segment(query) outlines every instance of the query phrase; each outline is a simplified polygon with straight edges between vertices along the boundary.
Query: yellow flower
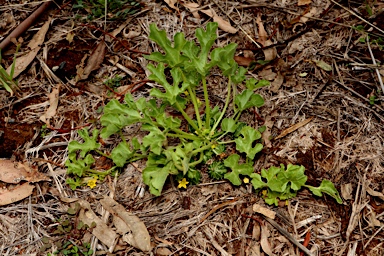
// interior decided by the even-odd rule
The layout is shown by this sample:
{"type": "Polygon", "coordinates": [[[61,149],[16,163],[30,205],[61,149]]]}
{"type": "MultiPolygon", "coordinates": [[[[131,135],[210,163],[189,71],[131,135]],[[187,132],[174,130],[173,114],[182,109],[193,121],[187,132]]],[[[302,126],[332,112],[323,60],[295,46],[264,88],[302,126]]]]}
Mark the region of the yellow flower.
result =
{"type": "Polygon", "coordinates": [[[185,96],[186,95],[189,95],[189,92],[188,91],[184,91],[185,96]]]}
{"type": "Polygon", "coordinates": [[[89,180],[88,180],[87,184],[92,190],[96,185],[97,181],[97,177],[95,177],[93,178],[89,180]]]}
{"type": "Polygon", "coordinates": [[[244,183],[248,184],[249,182],[249,178],[245,177],[243,180],[244,183]]]}
{"type": "Polygon", "coordinates": [[[213,144],[211,147],[212,149],[216,148],[216,145],[213,144]]]}
{"type": "Polygon", "coordinates": [[[263,192],[262,193],[264,197],[267,195],[268,191],[265,189],[261,191],[263,192]]]}
{"type": "Polygon", "coordinates": [[[179,183],[178,188],[183,188],[181,187],[187,188],[187,184],[189,184],[189,182],[185,179],[187,178],[183,178],[183,179],[178,181],[179,183]]]}

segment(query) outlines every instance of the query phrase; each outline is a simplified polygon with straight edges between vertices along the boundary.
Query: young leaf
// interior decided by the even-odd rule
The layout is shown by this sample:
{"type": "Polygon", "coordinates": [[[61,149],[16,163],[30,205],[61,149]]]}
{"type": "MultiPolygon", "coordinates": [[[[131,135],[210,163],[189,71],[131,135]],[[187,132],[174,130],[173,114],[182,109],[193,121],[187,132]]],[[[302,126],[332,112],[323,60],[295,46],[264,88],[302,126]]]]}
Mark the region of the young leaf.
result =
{"type": "Polygon", "coordinates": [[[143,182],[149,186],[151,194],[155,195],[156,196],[160,196],[162,190],[165,182],[169,174],[169,173],[166,167],[162,168],[160,168],[157,166],[149,166],[144,169],[142,174],[143,176],[143,182]]]}
{"type": "Polygon", "coordinates": [[[111,157],[114,163],[119,167],[123,167],[127,161],[129,159],[133,156],[134,152],[132,152],[128,143],[124,141],[122,141],[113,149],[111,153],[111,157]]]}
{"type": "Polygon", "coordinates": [[[260,107],[264,105],[264,99],[258,94],[254,94],[252,90],[246,89],[240,94],[236,95],[235,102],[236,106],[238,107],[239,111],[242,111],[251,107],[260,107]]]}
{"type": "Polygon", "coordinates": [[[142,130],[149,131],[151,132],[148,135],[143,138],[143,143],[142,141],[143,146],[147,147],[149,146],[152,152],[158,155],[160,155],[162,150],[162,146],[164,142],[165,142],[167,138],[159,128],[155,126],[145,124],[142,126],[142,130]]]}
{"type": "Polygon", "coordinates": [[[237,127],[236,121],[234,119],[230,118],[224,118],[222,121],[221,126],[222,130],[226,132],[234,133],[236,131],[237,127]]]}
{"type": "Polygon", "coordinates": [[[224,165],[232,170],[231,172],[224,174],[224,178],[229,180],[233,185],[241,185],[241,180],[239,176],[240,175],[251,175],[253,172],[253,168],[252,164],[245,163],[243,164],[239,164],[239,162],[240,156],[237,154],[233,154],[224,160],[224,165]]]}
{"type": "Polygon", "coordinates": [[[100,148],[100,144],[96,142],[98,138],[98,133],[100,132],[96,129],[94,129],[92,133],[92,137],[90,137],[87,129],[83,129],[78,131],[79,136],[84,139],[84,143],[80,143],[76,141],[71,141],[68,146],[68,153],[70,154],[76,152],[77,150],[81,150],[80,155],[80,157],[84,158],[86,154],[90,151],[100,148]]]}
{"type": "Polygon", "coordinates": [[[186,41],[183,33],[177,33],[174,37],[174,47],[172,47],[172,43],[167,37],[165,30],[160,31],[157,27],[153,22],[150,26],[150,33],[149,38],[153,41],[157,43],[165,52],[164,56],[160,52],[153,53],[150,55],[146,55],[145,58],[149,59],[154,61],[167,63],[170,67],[174,67],[185,61],[187,59],[181,55],[181,50],[187,41],[186,41]]]}
{"type": "Polygon", "coordinates": [[[249,126],[244,126],[241,131],[241,133],[242,137],[238,137],[235,141],[236,145],[236,149],[241,152],[246,153],[248,158],[252,159],[255,157],[256,153],[260,152],[263,148],[262,144],[258,143],[253,148],[252,146],[253,142],[261,138],[261,136],[260,132],[256,130],[249,126]]]}
{"type": "Polygon", "coordinates": [[[231,77],[231,81],[235,84],[239,84],[245,80],[245,74],[247,71],[248,70],[243,67],[239,67],[237,70],[237,72],[233,75],[231,77]]]}
{"type": "Polygon", "coordinates": [[[287,187],[288,183],[288,180],[284,178],[285,177],[280,175],[284,170],[284,165],[281,165],[281,167],[277,167],[273,166],[271,167],[267,170],[263,169],[261,172],[261,176],[267,180],[267,184],[270,190],[273,191],[281,193],[285,191],[287,187]]]}
{"type": "Polygon", "coordinates": [[[279,176],[284,176],[284,180],[285,179],[290,182],[290,188],[296,191],[298,190],[304,185],[307,180],[307,176],[304,174],[305,168],[304,166],[301,166],[289,164],[288,163],[286,171],[280,173],[277,178],[281,178],[279,176]]]}
{"type": "Polygon", "coordinates": [[[251,182],[255,190],[257,190],[267,187],[267,183],[263,182],[261,177],[260,175],[256,173],[252,173],[250,176],[250,178],[252,178],[251,182]]]}
{"type": "Polygon", "coordinates": [[[328,180],[323,180],[319,187],[315,187],[307,185],[305,185],[314,195],[318,196],[322,196],[322,193],[325,193],[332,197],[340,204],[344,203],[343,202],[341,198],[339,193],[332,182],[328,180]]]}
{"type": "Polygon", "coordinates": [[[82,177],[88,170],[90,170],[92,165],[95,161],[92,155],[88,154],[84,159],[76,159],[76,153],[70,153],[68,159],[65,163],[65,165],[67,168],[67,174],[74,174],[78,176],[78,177],[82,177]]]}
{"type": "Polygon", "coordinates": [[[229,77],[235,74],[236,70],[237,70],[238,66],[234,58],[235,51],[237,47],[237,44],[233,43],[232,43],[222,48],[218,48],[214,49],[211,53],[211,61],[210,66],[214,66],[216,65],[220,68],[223,73],[224,76],[229,77]]]}
{"type": "Polygon", "coordinates": [[[264,79],[260,80],[259,81],[254,78],[251,78],[246,81],[246,85],[245,85],[248,89],[253,91],[254,90],[265,86],[269,86],[270,84],[270,82],[269,81],[264,79]]]}

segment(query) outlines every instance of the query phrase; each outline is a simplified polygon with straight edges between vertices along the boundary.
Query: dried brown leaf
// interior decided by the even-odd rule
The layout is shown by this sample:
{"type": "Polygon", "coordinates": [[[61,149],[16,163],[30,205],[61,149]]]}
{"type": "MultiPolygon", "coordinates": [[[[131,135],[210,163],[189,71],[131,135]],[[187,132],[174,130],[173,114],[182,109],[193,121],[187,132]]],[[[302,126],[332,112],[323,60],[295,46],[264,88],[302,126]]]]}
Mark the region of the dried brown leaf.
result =
{"type": "Polygon", "coordinates": [[[274,219],[276,215],[276,212],[273,211],[269,209],[258,204],[254,204],[253,207],[253,211],[261,214],[272,219],[274,219]]]}
{"type": "Polygon", "coordinates": [[[164,0],[168,5],[169,7],[176,10],[177,11],[179,11],[179,8],[174,5],[179,1],[177,0],[164,0]]]}
{"type": "Polygon", "coordinates": [[[31,195],[34,188],[34,186],[29,184],[30,183],[25,183],[21,185],[17,185],[15,188],[9,189],[5,188],[5,189],[0,188],[0,206],[7,205],[16,202],[25,198],[31,195]]]}
{"type": "MultiPolygon", "coordinates": [[[[50,18],[40,29],[34,36],[28,45],[28,48],[31,49],[28,53],[22,56],[16,58],[14,73],[13,77],[15,78],[27,68],[32,61],[33,61],[41,47],[41,46],[44,42],[45,36],[49,28],[49,27],[51,20],[50,18]]],[[[6,70],[8,74],[10,74],[12,66],[11,64],[6,70]]]]}
{"type": "Polygon", "coordinates": [[[199,16],[198,10],[199,4],[190,2],[186,2],[184,3],[180,3],[185,7],[189,9],[189,10],[196,19],[201,19],[200,14],[199,16]]]}
{"type": "Polygon", "coordinates": [[[83,71],[81,68],[78,69],[77,74],[76,81],[87,79],[91,72],[98,69],[103,61],[105,56],[106,49],[106,45],[103,39],[97,46],[95,50],[92,53],[87,62],[87,64],[83,71]]]}
{"type": "Polygon", "coordinates": [[[113,215],[113,223],[117,230],[117,232],[123,235],[123,240],[134,247],[139,249],[143,251],[151,251],[152,247],[150,241],[150,237],[147,229],[145,225],[137,216],[127,212],[123,206],[119,204],[111,198],[106,196],[99,201],[105,209],[113,215]]]}
{"type": "Polygon", "coordinates": [[[217,14],[213,9],[208,9],[210,10],[202,10],[200,11],[214,19],[214,22],[217,22],[220,29],[221,29],[226,32],[232,33],[236,33],[237,31],[237,29],[236,29],[230,25],[230,23],[219,16],[217,14]]]}
{"type": "Polygon", "coordinates": [[[81,199],[82,200],[78,200],[79,205],[80,203],[81,209],[79,215],[79,220],[90,227],[91,227],[94,222],[97,226],[92,229],[92,234],[97,238],[104,244],[109,248],[115,245],[115,241],[118,236],[114,230],[106,225],[103,220],[98,217],[93,211],[90,206],[89,202],[86,201],[81,199]]]}
{"type": "Polygon", "coordinates": [[[312,0],[298,0],[298,6],[301,6],[311,4],[312,0]]]}
{"type": "Polygon", "coordinates": [[[28,166],[21,163],[16,163],[16,164],[12,161],[8,159],[0,159],[0,180],[7,183],[16,184],[21,182],[19,181],[27,181],[31,182],[48,181],[49,179],[50,178],[34,169],[29,167],[28,166]]]}
{"type": "MultiPolygon", "coordinates": [[[[269,46],[273,44],[271,40],[268,39],[268,36],[261,19],[261,15],[258,15],[256,19],[256,22],[258,26],[259,30],[259,37],[257,41],[258,42],[264,47],[269,46]]],[[[277,51],[275,47],[271,48],[270,48],[263,50],[263,52],[265,56],[265,60],[268,61],[275,59],[277,55],[277,51]]]]}
{"type": "Polygon", "coordinates": [[[266,225],[261,225],[261,235],[260,244],[263,251],[269,256],[274,255],[272,252],[271,246],[268,240],[269,235],[269,231],[266,225]]]}
{"type": "Polygon", "coordinates": [[[56,111],[58,106],[59,98],[60,84],[57,85],[57,86],[53,88],[51,92],[48,96],[50,105],[46,112],[40,117],[40,120],[49,125],[50,123],[50,118],[56,115],[56,111]]]}
{"type": "Polygon", "coordinates": [[[235,56],[234,59],[240,67],[241,66],[247,67],[249,66],[255,61],[254,58],[245,57],[241,56],[235,56]]]}

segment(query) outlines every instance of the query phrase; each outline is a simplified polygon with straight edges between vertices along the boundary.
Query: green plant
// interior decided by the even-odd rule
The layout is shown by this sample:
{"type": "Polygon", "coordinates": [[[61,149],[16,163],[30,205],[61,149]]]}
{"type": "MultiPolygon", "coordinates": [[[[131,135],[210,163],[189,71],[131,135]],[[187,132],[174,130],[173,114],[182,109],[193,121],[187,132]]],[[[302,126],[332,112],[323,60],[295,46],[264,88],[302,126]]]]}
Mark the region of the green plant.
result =
{"type": "Polygon", "coordinates": [[[0,86],[7,90],[12,96],[13,94],[13,90],[17,88],[18,84],[16,80],[13,79],[16,61],[16,57],[17,53],[20,48],[21,45],[19,43],[16,48],[16,51],[14,55],[13,62],[11,68],[11,70],[9,74],[7,73],[6,69],[3,68],[1,64],[2,57],[1,52],[1,48],[0,51],[0,86]]]}
{"type": "Polygon", "coordinates": [[[73,8],[78,9],[85,9],[88,13],[87,19],[92,20],[97,18],[101,18],[105,16],[105,9],[107,9],[107,15],[108,19],[123,19],[127,17],[127,15],[131,15],[139,11],[141,6],[138,2],[130,0],[76,0],[76,2],[73,6],[73,8]],[[105,8],[105,4],[107,1],[107,8],[105,8]]]}
{"type": "Polygon", "coordinates": [[[120,142],[108,155],[100,150],[101,146],[98,142],[99,130],[95,129],[91,138],[86,130],[78,131],[84,142],[70,142],[68,147],[69,157],[67,161],[68,173],[78,176],[70,182],[72,189],[85,183],[78,178],[87,175],[98,175],[92,169],[95,160],[92,154],[98,154],[110,158],[117,167],[122,167],[128,163],[146,158],[146,166],[142,173],[144,183],[148,185],[151,193],[159,196],[167,179],[172,174],[179,182],[179,188],[198,183],[201,176],[199,169],[206,164],[210,176],[215,179],[225,178],[235,185],[241,185],[244,180],[248,182],[250,177],[256,190],[267,189],[267,203],[276,203],[279,198],[283,200],[293,197],[303,185],[317,195],[329,193],[340,202],[332,183],[326,181],[318,188],[305,185],[306,179],[303,168],[289,165],[287,169],[271,167],[269,171],[263,170],[261,175],[254,173],[253,160],[263,147],[261,143],[261,134],[265,129],[264,125],[256,129],[239,121],[242,114],[249,108],[260,107],[264,104],[264,99],[253,91],[259,88],[268,85],[268,81],[245,78],[246,69],[238,66],[234,60],[234,56],[237,45],[233,43],[211,50],[216,38],[217,23],[208,23],[206,30],[198,28],[195,34],[199,43],[186,40],[183,33],[176,33],[173,44],[167,37],[165,31],[159,31],[154,23],[150,25],[150,38],[162,48],[163,53],[155,52],[145,58],[158,63],[156,65],[150,64],[146,67],[151,71],[150,79],[162,85],[163,89],[153,88],[150,93],[151,99],[140,98],[135,101],[131,94],[126,94],[123,103],[112,99],[103,109],[104,113],[100,120],[102,127],[100,134],[101,139],[119,138],[120,142]],[[227,93],[225,103],[221,111],[218,106],[212,107],[208,93],[207,79],[213,68],[221,72],[227,83],[227,93]],[[133,124],[141,124],[141,130],[147,133],[140,142],[137,137],[127,140],[122,130],[133,124]],[[170,111],[179,112],[183,119],[166,114],[170,111]],[[193,115],[187,114],[186,109],[191,105],[195,111],[193,115]],[[203,93],[203,99],[197,98],[197,92],[200,88],[203,93]],[[238,93],[237,88],[242,84],[247,88],[238,93]],[[229,149],[234,153],[227,156],[229,149]],[[204,108],[202,115],[199,111],[204,108]]]}
{"type": "Polygon", "coordinates": [[[297,192],[303,187],[307,187],[315,196],[322,196],[323,192],[334,198],[337,202],[341,204],[342,200],[338,192],[331,181],[325,180],[322,181],[319,187],[314,187],[309,185],[305,185],[308,177],[304,174],[305,168],[302,166],[288,164],[286,169],[282,163],[281,166],[277,167],[271,166],[268,170],[262,169],[261,174],[253,173],[249,175],[252,178],[251,183],[256,191],[263,191],[264,198],[266,203],[278,205],[278,200],[285,200],[296,197],[297,192]]]}
{"type": "MultiPolygon", "coordinates": [[[[86,130],[79,131],[79,135],[84,139],[84,143],[72,142],[68,146],[69,158],[66,164],[68,168],[68,173],[79,177],[95,173],[91,168],[95,160],[90,152],[96,152],[111,158],[117,167],[122,167],[127,163],[147,158],[146,167],[143,171],[143,180],[149,187],[152,194],[160,195],[165,182],[169,175],[176,175],[178,181],[185,177],[192,184],[198,183],[201,175],[197,168],[204,163],[207,159],[220,154],[225,150],[225,145],[234,145],[237,151],[245,156],[244,161],[240,166],[245,165],[252,168],[252,160],[263,147],[260,142],[261,134],[258,130],[239,122],[241,114],[249,108],[262,106],[265,100],[259,95],[254,93],[255,89],[268,85],[268,81],[245,78],[246,69],[238,66],[234,59],[235,50],[237,45],[232,43],[226,46],[211,50],[216,38],[217,23],[208,23],[206,31],[197,28],[196,34],[199,44],[186,40],[183,33],[176,33],[173,44],[167,37],[165,31],[159,31],[153,23],[150,27],[150,39],[154,41],[163,49],[164,53],[155,52],[145,58],[157,62],[157,66],[149,63],[148,68],[152,73],[149,78],[163,86],[163,90],[153,88],[150,94],[153,98],[149,100],[142,98],[135,101],[130,93],[126,95],[123,104],[116,100],[111,100],[104,108],[104,113],[100,120],[103,127],[100,133],[101,138],[106,139],[116,134],[121,138],[121,142],[107,155],[100,151],[100,145],[97,140],[99,130],[93,130],[93,137],[89,136],[86,130]],[[218,106],[212,107],[209,99],[207,79],[212,68],[218,68],[227,79],[227,94],[225,104],[221,112],[218,106]],[[125,127],[137,123],[141,123],[141,130],[148,133],[140,143],[136,137],[128,142],[122,132],[125,127]],[[166,110],[169,106],[181,114],[184,121],[176,117],[168,116],[166,110]],[[198,99],[196,92],[197,88],[202,88],[205,101],[198,99]],[[190,116],[185,112],[188,105],[194,106],[194,117],[190,116]],[[224,118],[233,98],[233,108],[230,113],[232,117],[224,118]],[[240,94],[237,90],[237,85],[244,83],[246,88],[240,94]],[[205,107],[204,114],[200,114],[201,107],[205,107]]],[[[233,184],[239,184],[234,174],[224,174],[233,184]]],[[[81,180],[72,179],[68,182],[74,188],[81,184],[81,180]]],[[[241,174],[245,174],[239,169],[235,170],[241,174]]],[[[238,162],[229,166],[238,165],[240,158],[238,162]]]]}

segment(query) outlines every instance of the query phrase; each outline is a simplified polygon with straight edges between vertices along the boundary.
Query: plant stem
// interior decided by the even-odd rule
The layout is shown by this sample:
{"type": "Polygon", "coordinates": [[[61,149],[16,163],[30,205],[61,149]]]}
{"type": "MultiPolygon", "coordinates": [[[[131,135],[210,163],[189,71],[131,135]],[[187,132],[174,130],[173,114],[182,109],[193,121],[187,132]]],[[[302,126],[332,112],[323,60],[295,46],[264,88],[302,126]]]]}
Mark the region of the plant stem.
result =
{"type": "Polygon", "coordinates": [[[210,102],[209,100],[207,86],[206,79],[204,76],[202,80],[204,93],[205,107],[205,117],[206,121],[205,128],[208,129],[210,128],[210,102]]]}
{"type": "Polygon", "coordinates": [[[95,149],[96,152],[101,155],[109,159],[111,159],[111,156],[108,155],[101,151],[102,150],[95,149]]]}
{"type": "Polygon", "coordinates": [[[227,96],[226,100],[225,105],[219,118],[214,125],[211,130],[210,134],[214,134],[215,131],[217,127],[221,121],[224,115],[229,104],[231,92],[231,81],[229,77],[227,92],[227,96]]]}
{"type": "Polygon", "coordinates": [[[183,110],[178,102],[176,102],[175,105],[177,108],[181,113],[186,120],[196,131],[200,131],[199,127],[197,126],[184,110],[183,110]]]}
{"type": "Polygon", "coordinates": [[[203,156],[204,156],[203,152],[200,152],[200,155],[199,160],[196,161],[189,164],[190,167],[194,167],[199,164],[203,161],[203,156]]]}
{"type": "Polygon", "coordinates": [[[228,144],[233,143],[236,141],[234,140],[229,140],[231,141],[218,142],[218,144],[228,144]]]}
{"type": "Polygon", "coordinates": [[[196,136],[188,134],[189,135],[179,134],[167,133],[166,135],[170,137],[182,138],[191,140],[195,141],[196,140],[200,140],[200,138],[196,136]]]}
{"type": "Polygon", "coordinates": [[[199,111],[199,107],[198,105],[195,90],[190,87],[187,88],[189,94],[191,98],[192,103],[193,103],[196,116],[196,117],[200,131],[202,128],[202,123],[199,111]]]}
{"type": "Polygon", "coordinates": [[[193,156],[199,153],[211,148],[214,143],[212,142],[208,144],[209,145],[204,146],[192,151],[191,154],[191,156],[193,156]]]}
{"type": "Polygon", "coordinates": [[[190,139],[195,140],[200,139],[200,137],[196,136],[193,134],[185,132],[179,129],[171,128],[172,129],[169,129],[177,134],[179,134],[189,136],[193,136],[195,137],[190,139]]]}

